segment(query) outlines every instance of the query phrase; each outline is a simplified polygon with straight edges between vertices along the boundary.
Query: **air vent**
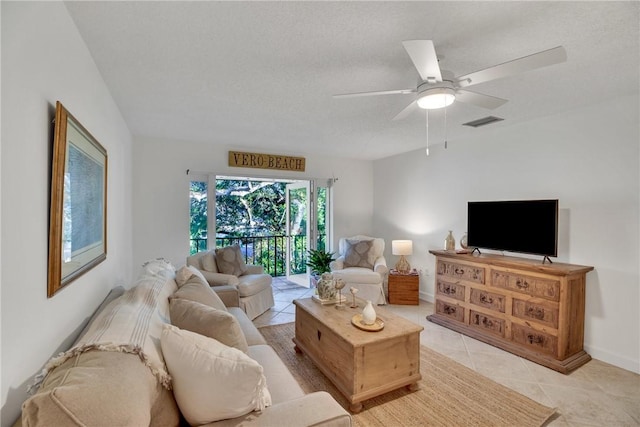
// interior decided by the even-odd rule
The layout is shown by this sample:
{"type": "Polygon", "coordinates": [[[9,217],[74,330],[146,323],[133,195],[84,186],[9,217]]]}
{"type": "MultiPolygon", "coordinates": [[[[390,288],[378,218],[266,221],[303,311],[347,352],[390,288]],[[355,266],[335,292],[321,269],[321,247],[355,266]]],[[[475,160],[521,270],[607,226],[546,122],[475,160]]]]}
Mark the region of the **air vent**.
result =
{"type": "Polygon", "coordinates": [[[469,126],[476,128],[478,127],[487,125],[496,122],[501,121],[504,119],[498,117],[492,116],[488,116],[483,118],[468,122],[462,125],[469,126]]]}

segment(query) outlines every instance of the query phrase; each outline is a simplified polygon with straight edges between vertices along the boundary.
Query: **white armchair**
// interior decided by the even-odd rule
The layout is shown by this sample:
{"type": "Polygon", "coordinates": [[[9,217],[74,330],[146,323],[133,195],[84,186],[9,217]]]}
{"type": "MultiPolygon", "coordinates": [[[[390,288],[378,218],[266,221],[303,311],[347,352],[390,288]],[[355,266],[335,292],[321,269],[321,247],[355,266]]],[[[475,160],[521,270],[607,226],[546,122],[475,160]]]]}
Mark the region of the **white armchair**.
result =
{"type": "Polygon", "coordinates": [[[366,300],[370,300],[377,305],[386,304],[386,300],[383,285],[389,271],[383,255],[385,244],[383,239],[360,235],[351,237],[340,239],[338,251],[339,257],[330,264],[331,271],[335,279],[342,279],[346,284],[345,288],[354,287],[358,289],[357,297],[366,300]]]}
{"type": "MultiPolygon", "coordinates": [[[[264,272],[263,266],[257,265],[246,265],[242,259],[242,272],[238,274],[226,274],[221,272],[219,255],[214,250],[200,253],[187,257],[186,264],[198,268],[210,285],[226,303],[235,297],[237,304],[252,320],[268,310],[275,305],[272,289],[272,277],[264,272]]],[[[232,249],[232,247],[218,249],[220,250],[232,249]]]]}

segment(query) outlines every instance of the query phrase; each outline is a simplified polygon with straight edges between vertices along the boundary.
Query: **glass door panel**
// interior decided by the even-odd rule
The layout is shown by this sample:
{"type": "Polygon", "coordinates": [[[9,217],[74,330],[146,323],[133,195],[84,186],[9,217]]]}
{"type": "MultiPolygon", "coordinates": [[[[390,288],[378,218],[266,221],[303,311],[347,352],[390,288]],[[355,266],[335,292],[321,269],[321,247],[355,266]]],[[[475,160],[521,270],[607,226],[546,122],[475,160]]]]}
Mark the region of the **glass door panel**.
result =
{"type": "Polygon", "coordinates": [[[311,235],[311,223],[313,220],[311,205],[311,182],[300,182],[298,183],[288,184],[286,188],[286,208],[287,240],[286,274],[287,279],[308,287],[307,271],[306,260],[308,251],[312,242],[311,235]]]}
{"type": "Polygon", "coordinates": [[[329,187],[326,185],[316,184],[315,193],[315,203],[312,204],[316,207],[315,224],[312,224],[312,229],[315,225],[315,231],[310,232],[315,236],[315,249],[326,251],[330,249],[329,235],[330,225],[330,206],[329,187]]]}

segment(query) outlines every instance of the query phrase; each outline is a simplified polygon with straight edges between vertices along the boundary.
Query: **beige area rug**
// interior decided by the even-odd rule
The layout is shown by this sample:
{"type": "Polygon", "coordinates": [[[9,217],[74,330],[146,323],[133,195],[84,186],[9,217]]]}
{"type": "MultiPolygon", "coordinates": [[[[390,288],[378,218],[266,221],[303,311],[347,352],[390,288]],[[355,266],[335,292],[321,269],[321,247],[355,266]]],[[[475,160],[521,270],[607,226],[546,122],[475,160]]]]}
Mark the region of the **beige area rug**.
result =
{"type": "MultiPolygon", "coordinates": [[[[503,386],[428,348],[421,346],[421,369],[422,379],[419,383],[420,389],[414,393],[402,388],[363,402],[363,411],[357,414],[352,414],[355,426],[378,426],[382,427],[413,426],[540,426],[553,416],[555,411],[503,386]]],[[[292,339],[295,333],[294,323],[259,328],[261,333],[288,367],[305,392],[327,391],[348,411],[349,403],[323,374],[313,364],[307,357],[295,353],[292,339]]]]}

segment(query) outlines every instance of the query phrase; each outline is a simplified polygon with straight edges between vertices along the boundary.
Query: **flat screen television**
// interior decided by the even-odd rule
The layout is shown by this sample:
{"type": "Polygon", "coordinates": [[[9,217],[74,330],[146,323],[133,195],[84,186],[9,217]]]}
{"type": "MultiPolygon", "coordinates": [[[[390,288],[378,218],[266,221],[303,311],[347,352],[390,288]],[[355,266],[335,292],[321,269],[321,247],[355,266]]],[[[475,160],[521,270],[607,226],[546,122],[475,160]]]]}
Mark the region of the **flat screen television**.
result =
{"type": "Polygon", "coordinates": [[[501,201],[468,201],[467,231],[468,246],[472,247],[538,255],[557,257],[558,223],[558,199],[552,200],[523,200],[501,201]]]}

